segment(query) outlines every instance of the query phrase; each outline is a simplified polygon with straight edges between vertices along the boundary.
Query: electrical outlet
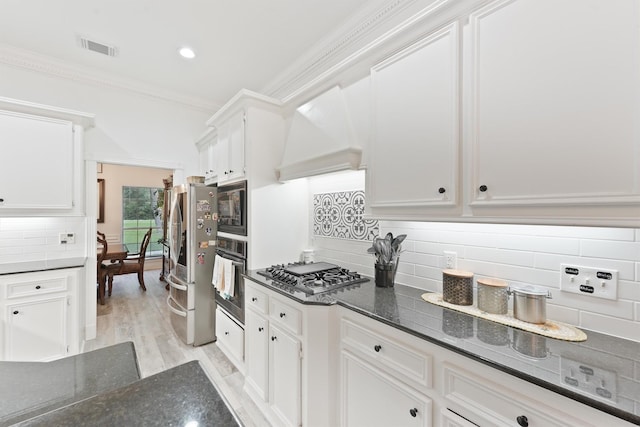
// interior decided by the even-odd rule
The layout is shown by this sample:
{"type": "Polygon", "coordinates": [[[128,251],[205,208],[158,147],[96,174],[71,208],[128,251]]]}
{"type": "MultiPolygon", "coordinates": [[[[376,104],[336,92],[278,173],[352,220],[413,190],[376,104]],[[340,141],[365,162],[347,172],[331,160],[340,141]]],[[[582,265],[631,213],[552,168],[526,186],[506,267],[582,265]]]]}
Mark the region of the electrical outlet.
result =
{"type": "Polygon", "coordinates": [[[452,251],[444,251],[444,267],[447,269],[455,269],[457,266],[457,253],[452,251]]]}
{"type": "Polygon", "coordinates": [[[75,234],[73,233],[60,233],[59,236],[59,243],[62,244],[75,244],[75,234]]]}
{"type": "Polygon", "coordinates": [[[613,270],[571,265],[561,264],[561,273],[560,290],[605,299],[616,300],[617,298],[618,271],[613,270]]]}

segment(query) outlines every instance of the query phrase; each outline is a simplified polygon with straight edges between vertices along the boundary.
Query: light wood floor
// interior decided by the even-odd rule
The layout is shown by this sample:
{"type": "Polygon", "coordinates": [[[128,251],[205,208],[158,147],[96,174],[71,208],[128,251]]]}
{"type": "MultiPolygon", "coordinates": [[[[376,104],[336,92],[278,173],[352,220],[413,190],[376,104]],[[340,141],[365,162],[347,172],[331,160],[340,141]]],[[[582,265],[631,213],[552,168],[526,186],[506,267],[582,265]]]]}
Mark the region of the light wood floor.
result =
{"type": "Polygon", "coordinates": [[[159,269],[145,272],[146,293],[139,286],[135,274],[115,276],[112,296],[107,298],[104,307],[98,303],[97,316],[97,338],[87,342],[83,351],[89,351],[122,342],[133,341],[135,346],[142,377],[146,377],[192,360],[198,360],[212,381],[221,392],[245,426],[269,426],[268,422],[252,401],[242,390],[244,377],[230,362],[214,343],[196,347],[188,346],[181,342],[174,332],[169,321],[169,311],[166,304],[168,292],[165,288],[165,283],[159,280],[159,269]]]}

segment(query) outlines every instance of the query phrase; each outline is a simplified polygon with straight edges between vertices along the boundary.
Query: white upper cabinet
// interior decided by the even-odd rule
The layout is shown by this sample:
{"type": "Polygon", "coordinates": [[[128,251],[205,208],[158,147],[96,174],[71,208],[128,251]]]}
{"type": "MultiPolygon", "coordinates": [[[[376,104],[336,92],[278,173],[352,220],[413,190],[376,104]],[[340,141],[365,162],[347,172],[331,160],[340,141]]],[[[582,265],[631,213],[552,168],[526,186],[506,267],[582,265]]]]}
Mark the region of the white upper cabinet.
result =
{"type": "MultiPolygon", "coordinates": [[[[423,36],[406,37],[405,48],[392,50],[392,56],[371,67],[372,99],[372,133],[367,170],[368,212],[376,218],[640,227],[640,56],[640,5],[635,0],[499,0],[491,2],[454,2],[459,8],[440,18],[435,15],[419,23],[423,36]]],[[[417,23],[409,29],[417,33],[417,23]]]]}
{"type": "Polygon", "coordinates": [[[640,18],[637,1],[567,0],[500,0],[492,3],[470,15],[467,74],[469,115],[467,126],[472,169],[468,196],[474,216],[533,216],[560,219],[578,219],[592,217],[610,217],[614,222],[637,217],[640,212],[640,147],[638,125],[640,98],[639,60],[640,56],[640,18]],[[573,207],[571,211],[555,209],[573,207]]]}
{"type": "Polygon", "coordinates": [[[19,215],[23,214],[38,215],[79,212],[83,210],[82,184],[84,175],[82,138],[83,128],[93,125],[93,116],[81,113],[33,104],[0,97],[0,140],[5,151],[0,158],[0,214],[19,215]]]}
{"type": "Polygon", "coordinates": [[[216,158],[216,167],[218,178],[218,182],[222,182],[236,180],[245,176],[245,114],[243,109],[232,115],[223,123],[218,126],[218,141],[215,154],[216,158]]]}
{"type": "Polygon", "coordinates": [[[217,158],[216,154],[217,150],[217,134],[215,129],[210,128],[196,141],[196,145],[199,155],[199,172],[205,179],[205,183],[209,184],[217,182],[217,158]]]}
{"type": "Polygon", "coordinates": [[[443,214],[458,206],[459,129],[460,125],[459,110],[459,26],[453,23],[428,36],[373,67],[371,73],[373,93],[373,136],[370,151],[367,179],[368,187],[368,203],[373,213],[399,212],[412,213],[418,212],[443,214]],[[439,209],[430,212],[426,207],[439,209]]]}

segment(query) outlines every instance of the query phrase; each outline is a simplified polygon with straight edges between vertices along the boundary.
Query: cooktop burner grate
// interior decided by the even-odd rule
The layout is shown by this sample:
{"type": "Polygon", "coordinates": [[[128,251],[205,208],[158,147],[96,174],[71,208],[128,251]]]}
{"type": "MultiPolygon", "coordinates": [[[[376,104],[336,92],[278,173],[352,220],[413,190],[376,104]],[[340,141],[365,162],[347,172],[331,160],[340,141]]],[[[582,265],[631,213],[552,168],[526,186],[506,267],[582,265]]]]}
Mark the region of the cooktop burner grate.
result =
{"type": "Polygon", "coordinates": [[[281,285],[299,290],[307,294],[315,294],[332,291],[339,288],[346,286],[369,281],[369,279],[361,276],[359,273],[350,271],[337,265],[323,262],[305,264],[299,263],[293,263],[276,265],[269,267],[264,270],[258,271],[258,274],[262,275],[281,285]]]}

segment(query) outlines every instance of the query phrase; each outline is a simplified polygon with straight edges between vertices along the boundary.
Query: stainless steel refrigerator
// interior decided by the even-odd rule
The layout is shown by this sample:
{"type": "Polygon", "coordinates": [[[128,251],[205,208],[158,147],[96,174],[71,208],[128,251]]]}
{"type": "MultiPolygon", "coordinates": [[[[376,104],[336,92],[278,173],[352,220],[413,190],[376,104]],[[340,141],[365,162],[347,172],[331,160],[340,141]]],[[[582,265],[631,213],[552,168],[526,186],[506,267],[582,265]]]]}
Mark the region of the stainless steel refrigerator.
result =
{"type": "Polygon", "coordinates": [[[215,295],[211,284],[217,234],[217,217],[216,188],[197,184],[176,185],[172,190],[172,204],[170,214],[169,238],[171,253],[171,264],[168,282],[170,286],[167,302],[171,315],[171,322],[176,333],[185,343],[196,346],[215,341],[215,295]]]}

